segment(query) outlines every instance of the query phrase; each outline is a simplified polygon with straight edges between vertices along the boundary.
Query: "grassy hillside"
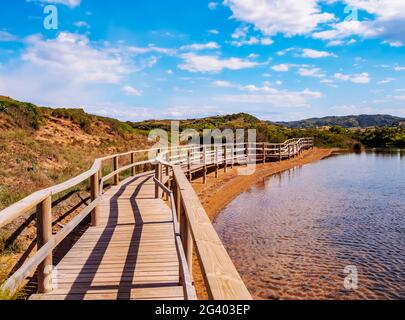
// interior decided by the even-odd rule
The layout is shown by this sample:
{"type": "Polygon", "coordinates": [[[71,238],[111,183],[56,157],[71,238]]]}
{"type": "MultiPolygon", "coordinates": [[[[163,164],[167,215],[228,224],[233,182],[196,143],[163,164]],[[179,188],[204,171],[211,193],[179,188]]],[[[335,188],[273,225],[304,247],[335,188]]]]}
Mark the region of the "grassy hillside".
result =
{"type": "Polygon", "coordinates": [[[356,116],[352,115],[353,116],[340,116],[342,117],[333,116],[321,118],[313,118],[299,121],[287,122],[283,122],[277,123],[290,128],[317,128],[329,126],[340,126],[346,128],[359,128],[382,127],[396,127],[401,125],[405,125],[405,118],[402,118],[389,115],[360,115],[356,116]]]}
{"type": "Polygon", "coordinates": [[[117,120],[90,115],[79,109],[54,109],[38,107],[30,103],[19,102],[7,97],[0,96],[0,148],[1,152],[0,163],[0,209],[39,189],[61,182],[89,168],[96,157],[130,149],[143,148],[146,144],[146,137],[126,123],[117,120]]]}

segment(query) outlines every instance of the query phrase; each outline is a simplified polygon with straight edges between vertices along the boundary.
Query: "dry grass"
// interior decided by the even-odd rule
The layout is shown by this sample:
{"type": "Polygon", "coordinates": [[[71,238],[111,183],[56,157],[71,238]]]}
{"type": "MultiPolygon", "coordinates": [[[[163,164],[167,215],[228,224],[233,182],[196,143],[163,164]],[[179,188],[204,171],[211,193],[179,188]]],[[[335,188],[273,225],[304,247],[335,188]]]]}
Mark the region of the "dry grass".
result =
{"type": "MultiPolygon", "coordinates": [[[[147,148],[147,140],[145,136],[139,135],[136,131],[130,132],[124,123],[90,116],[91,122],[83,127],[72,119],[66,118],[58,118],[48,115],[42,117],[40,125],[35,128],[10,122],[10,116],[0,113],[0,210],[5,208],[34,192],[65,181],[89,169],[96,158],[114,153],[147,148]]],[[[36,230],[35,223],[25,217],[0,230],[0,286],[6,279],[12,270],[19,266],[21,256],[28,251],[32,255],[36,250],[35,246],[36,230]]],[[[84,200],[89,197],[87,181],[72,189],[59,194],[52,201],[59,203],[53,207],[53,220],[63,224],[68,223],[85,205],[84,200]]],[[[4,292],[0,294],[0,299],[12,299],[24,297],[22,291],[13,297],[4,292]]],[[[112,171],[112,163],[107,163],[103,169],[104,174],[112,171]]],[[[60,226],[54,225],[54,231],[60,230],[60,226]]]]}

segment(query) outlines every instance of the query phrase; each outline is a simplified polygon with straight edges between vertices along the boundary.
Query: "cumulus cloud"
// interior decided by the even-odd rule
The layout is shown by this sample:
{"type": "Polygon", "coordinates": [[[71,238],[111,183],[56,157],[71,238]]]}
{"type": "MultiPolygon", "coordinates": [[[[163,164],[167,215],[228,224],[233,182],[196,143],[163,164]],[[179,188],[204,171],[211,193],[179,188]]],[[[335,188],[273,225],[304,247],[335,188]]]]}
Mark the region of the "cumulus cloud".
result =
{"type": "Polygon", "coordinates": [[[393,43],[403,40],[405,40],[405,28],[404,24],[405,14],[405,2],[401,0],[344,0],[344,2],[352,7],[363,10],[369,14],[374,15],[372,19],[361,21],[345,21],[334,23],[332,24],[330,29],[313,33],[314,38],[323,39],[343,39],[355,35],[365,38],[372,38],[380,36],[393,43]]]}
{"type": "Polygon", "coordinates": [[[298,71],[299,75],[300,75],[304,77],[324,78],[325,76],[325,75],[320,68],[300,68],[298,71]]]}
{"type": "Polygon", "coordinates": [[[333,21],[336,17],[330,13],[322,12],[318,4],[317,0],[308,0],[304,1],[288,0],[279,1],[277,0],[225,0],[224,4],[230,7],[233,13],[234,18],[246,23],[252,24],[266,35],[273,35],[278,33],[282,33],[288,36],[309,34],[321,24],[327,22],[333,21]]]}
{"type": "Polygon", "coordinates": [[[289,71],[290,67],[290,65],[286,64],[278,64],[280,65],[276,65],[272,67],[272,70],[279,72],[285,72],[289,71]]]}
{"type": "Polygon", "coordinates": [[[142,96],[142,91],[138,90],[138,89],[132,86],[127,85],[123,87],[122,90],[124,93],[130,96],[142,96]]]}
{"type": "Polygon", "coordinates": [[[201,44],[194,44],[182,46],[180,49],[186,51],[196,51],[214,49],[219,49],[220,47],[218,43],[214,42],[207,42],[209,43],[201,44]]]}
{"type": "Polygon", "coordinates": [[[212,73],[216,73],[221,71],[225,69],[233,70],[237,70],[251,68],[255,67],[259,65],[259,63],[239,58],[233,58],[223,59],[217,56],[211,55],[197,55],[193,53],[182,54],[181,57],[184,61],[178,67],[183,70],[191,72],[212,73]]]}
{"type": "Polygon", "coordinates": [[[228,81],[218,80],[213,82],[213,85],[217,87],[227,88],[232,87],[232,83],[228,81]]]}
{"type": "MultiPolygon", "coordinates": [[[[45,39],[38,35],[30,36],[24,40],[26,47],[20,57],[15,57],[19,63],[18,67],[5,66],[0,75],[0,92],[18,99],[34,102],[40,104],[52,106],[68,106],[72,107],[106,105],[113,96],[112,92],[118,88],[122,88],[122,84],[128,77],[132,73],[139,71],[156,63],[156,57],[133,57],[126,49],[92,42],[84,35],[61,32],[55,39],[45,39]]],[[[127,93],[135,94],[135,91],[126,88],[127,93]]]]}
{"type": "Polygon", "coordinates": [[[371,81],[370,77],[368,73],[352,74],[348,74],[336,73],[334,76],[336,79],[344,81],[349,81],[353,83],[360,84],[366,84],[370,82],[371,81]]]}
{"type": "Polygon", "coordinates": [[[56,39],[46,40],[39,36],[31,36],[26,41],[28,48],[22,56],[22,60],[36,66],[42,67],[64,75],[71,75],[75,81],[88,81],[106,83],[115,83],[119,82],[122,76],[130,72],[130,67],[124,60],[124,58],[116,53],[110,53],[108,49],[104,49],[93,47],[86,36],[64,32],[58,35],[56,39]]]}
{"type": "Polygon", "coordinates": [[[311,58],[315,59],[329,57],[336,57],[336,55],[332,53],[325,51],[320,51],[312,49],[303,49],[302,52],[302,57],[307,58],[311,58]]]}

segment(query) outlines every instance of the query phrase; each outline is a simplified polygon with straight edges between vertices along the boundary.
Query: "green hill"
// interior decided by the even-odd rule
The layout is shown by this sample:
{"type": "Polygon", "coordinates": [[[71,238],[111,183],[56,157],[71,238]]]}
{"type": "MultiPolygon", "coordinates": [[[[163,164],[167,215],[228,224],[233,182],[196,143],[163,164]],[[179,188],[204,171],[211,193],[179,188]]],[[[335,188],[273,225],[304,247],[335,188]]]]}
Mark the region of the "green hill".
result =
{"type": "Polygon", "coordinates": [[[389,115],[353,115],[349,116],[332,116],[321,118],[315,118],[307,119],[299,121],[285,122],[278,122],[277,124],[291,128],[315,128],[336,126],[340,126],[346,128],[359,128],[382,127],[396,127],[401,125],[405,125],[405,118],[402,118],[389,115]]]}

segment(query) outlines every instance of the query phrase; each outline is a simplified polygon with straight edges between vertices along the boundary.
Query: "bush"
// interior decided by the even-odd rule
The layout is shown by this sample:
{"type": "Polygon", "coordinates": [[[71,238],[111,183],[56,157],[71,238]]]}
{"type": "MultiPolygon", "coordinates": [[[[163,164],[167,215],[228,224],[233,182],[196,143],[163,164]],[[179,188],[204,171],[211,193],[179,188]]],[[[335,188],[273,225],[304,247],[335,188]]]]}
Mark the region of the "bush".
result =
{"type": "Polygon", "coordinates": [[[56,109],[52,111],[51,115],[54,117],[59,118],[69,119],[70,120],[74,123],[78,125],[85,131],[89,133],[90,133],[91,129],[91,122],[92,124],[91,117],[82,109],[73,109],[59,108],[61,109],[56,109]]]}

